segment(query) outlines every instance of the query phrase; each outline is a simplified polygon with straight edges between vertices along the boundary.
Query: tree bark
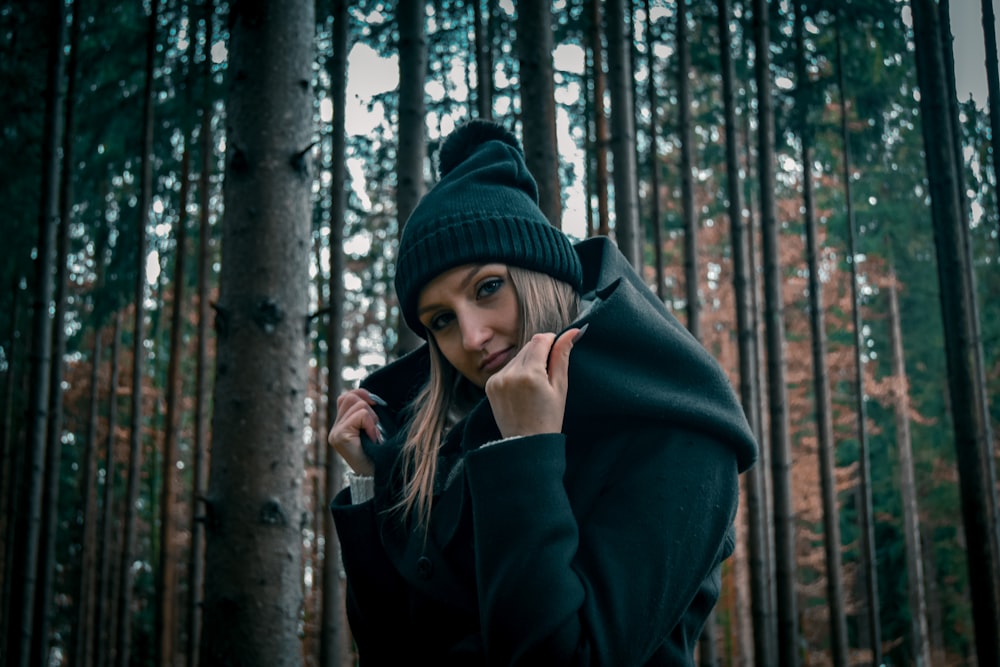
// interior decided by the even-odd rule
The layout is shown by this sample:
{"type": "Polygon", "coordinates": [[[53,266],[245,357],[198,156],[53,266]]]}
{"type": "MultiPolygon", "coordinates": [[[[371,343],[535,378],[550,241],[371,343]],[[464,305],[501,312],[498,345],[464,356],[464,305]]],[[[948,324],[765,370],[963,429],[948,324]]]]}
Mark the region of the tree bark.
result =
{"type": "Polygon", "coordinates": [[[538,184],[539,207],[552,225],[561,228],[562,207],[555,111],[551,5],[543,2],[519,3],[517,10],[517,46],[519,62],[522,138],[526,166],[538,184]]]}
{"type": "Polygon", "coordinates": [[[131,618],[133,571],[132,567],[136,549],[137,514],[142,458],[143,424],[143,385],[145,350],[145,313],[147,233],[152,196],[152,173],[154,81],[157,23],[160,6],[159,0],[153,0],[147,28],[145,73],[145,90],[143,99],[141,168],[134,297],[132,380],[129,462],[124,517],[124,528],[119,575],[116,667],[127,667],[130,663],[131,639],[131,618]]]}
{"type": "MultiPolygon", "coordinates": [[[[981,0],[982,16],[982,23],[984,34],[985,62],[987,78],[990,134],[992,165],[994,176],[994,183],[1000,182],[1000,159],[997,154],[1000,149],[1000,64],[998,64],[998,54],[996,32],[996,20],[992,0],[981,0]]],[[[1000,231],[1000,197],[995,197],[994,203],[999,207],[994,213],[997,221],[997,230],[1000,231]]],[[[1000,232],[995,236],[1000,243],[1000,232]]]]}
{"type": "MultiPolygon", "coordinates": [[[[594,121],[594,152],[595,156],[594,181],[595,194],[598,204],[598,220],[595,234],[606,236],[610,234],[608,190],[609,186],[608,163],[607,156],[610,143],[607,116],[605,111],[606,77],[604,70],[604,49],[602,39],[602,6],[600,0],[589,0],[590,20],[588,35],[589,48],[592,55],[592,70],[593,92],[592,109],[594,121]]],[[[587,230],[590,235],[593,230],[587,230]]]]}
{"type": "MultiPolygon", "coordinates": [[[[425,0],[400,0],[398,5],[400,86],[399,93],[399,140],[397,158],[397,203],[398,231],[401,236],[405,223],[425,192],[424,162],[426,153],[425,110],[425,97],[424,86],[427,70],[427,41],[425,33],[425,0]]],[[[414,349],[421,343],[421,339],[409,328],[403,318],[399,316],[397,325],[398,339],[395,351],[398,357],[414,349]]]]}
{"type": "MultiPolygon", "coordinates": [[[[739,391],[743,408],[753,432],[760,442],[759,398],[756,380],[758,373],[757,340],[757,320],[753,303],[751,270],[750,236],[742,197],[735,100],[735,78],[731,44],[729,0],[717,0],[718,29],[720,46],[720,69],[722,78],[727,179],[726,183],[733,263],[733,284],[736,303],[737,336],[739,356],[739,391]]],[[[764,466],[759,462],[745,476],[748,569],[755,664],[761,665],[774,664],[773,654],[769,648],[772,643],[768,627],[769,579],[767,569],[766,492],[762,477],[764,466]]]]}
{"type": "Polygon", "coordinates": [[[80,497],[83,502],[83,523],[80,542],[82,549],[77,595],[77,618],[73,633],[73,645],[70,663],[81,667],[90,667],[93,663],[93,638],[95,629],[92,624],[94,611],[96,574],[95,569],[97,501],[96,496],[97,461],[97,426],[99,407],[100,366],[102,362],[103,340],[103,328],[95,328],[93,350],[91,359],[90,392],[87,422],[87,428],[81,472],[80,497]]]}
{"type": "Polygon", "coordinates": [[[653,33],[653,25],[650,0],[645,0],[644,5],[646,17],[647,81],[647,90],[650,117],[649,128],[650,144],[649,159],[650,181],[650,223],[653,227],[654,261],[656,281],[654,290],[661,301],[665,298],[663,242],[663,226],[660,199],[660,157],[658,149],[659,123],[659,98],[656,85],[656,59],[654,52],[655,39],[653,33]]]}
{"type": "Polygon", "coordinates": [[[872,663],[878,665],[882,661],[879,590],[878,585],[873,502],[872,498],[869,447],[867,431],[867,411],[865,405],[864,372],[862,352],[864,344],[858,289],[856,234],[851,183],[851,158],[848,128],[844,69],[842,53],[840,23],[842,15],[838,12],[837,41],[838,86],[840,103],[840,128],[843,154],[842,169],[848,233],[848,260],[850,267],[851,289],[851,308],[854,336],[855,392],[856,424],[858,444],[858,486],[859,508],[858,518],[861,538],[861,562],[866,602],[867,633],[871,646],[872,663]]]}
{"type": "Polygon", "coordinates": [[[820,248],[814,202],[813,161],[813,138],[808,116],[809,84],[806,69],[806,50],[804,34],[804,4],[797,1],[795,8],[794,31],[796,46],[795,67],[798,87],[797,106],[802,165],[804,222],[806,234],[810,328],[812,337],[812,366],[820,481],[823,511],[825,570],[832,664],[836,667],[846,667],[849,661],[841,550],[840,516],[836,490],[834,423],[829,375],[827,369],[827,338],[825,324],[822,286],[819,276],[820,248]]]}
{"type": "Polygon", "coordinates": [[[491,36],[487,30],[482,12],[482,4],[480,0],[472,1],[473,9],[475,53],[477,81],[475,93],[476,97],[476,108],[479,119],[492,119],[493,92],[493,47],[491,36]]]}
{"type": "Polygon", "coordinates": [[[633,83],[630,32],[625,20],[626,13],[624,0],[610,0],[606,4],[607,25],[606,30],[608,48],[609,82],[611,90],[611,147],[614,164],[615,239],[620,249],[628,261],[637,269],[641,269],[642,263],[638,207],[638,191],[636,167],[634,105],[632,89],[633,83]]]}
{"type": "Polygon", "coordinates": [[[945,664],[946,660],[944,633],[944,613],[941,596],[937,582],[938,572],[933,554],[933,548],[923,549],[925,580],[925,587],[927,592],[928,606],[928,628],[930,637],[931,657],[931,665],[945,664]]]}
{"type": "MultiPolygon", "coordinates": [[[[328,287],[327,370],[327,429],[336,419],[336,399],[343,390],[342,376],[344,360],[342,344],[343,334],[345,257],[343,247],[344,229],[350,186],[346,179],[346,127],[345,122],[347,75],[348,29],[349,15],[347,0],[333,0],[333,50],[329,65],[333,111],[331,138],[330,228],[329,239],[330,271],[328,287]]],[[[340,667],[347,664],[350,647],[341,575],[340,546],[329,504],[343,485],[343,466],[339,455],[327,446],[324,496],[322,501],[324,545],[322,576],[322,629],[320,643],[320,667],[340,667]]],[[[322,441],[326,443],[325,428],[322,441]]]]}
{"type": "Polygon", "coordinates": [[[786,367],[784,347],[785,336],[778,228],[775,197],[774,117],[770,73],[768,4],[766,0],[753,0],[753,28],[756,56],[754,61],[758,108],[758,164],[763,245],[764,303],[767,349],[767,370],[773,500],[777,610],[777,638],[778,664],[782,667],[796,667],[799,663],[799,640],[794,511],[791,495],[791,457],[787,406],[786,367]]]}
{"type": "Polygon", "coordinates": [[[993,564],[994,596],[1000,604],[1000,511],[996,494],[997,482],[995,456],[992,445],[993,437],[980,319],[976,272],[970,237],[970,213],[965,180],[966,175],[959,108],[956,90],[956,78],[950,19],[949,0],[940,0],[938,7],[944,68],[947,81],[949,118],[955,151],[956,195],[959,207],[961,240],[966,269],[965,273],[966,289],[969,295],[968,308],[970,339],[969,344],[975,376],[974,387],[976,403],[980,412],[979,421],[983,430],[982,441],[986,444],[981,453],[985,488],[994,490],[985,497],[991,536],[989,545],[993,564]]]}
{"type": "MultiPolygon", "coordinates": [[[[190,188],[191,132],[185,121],[182,126],[184,144],[180,168],[180,186],[175,241],[173,289],[167,382],[167,398],[161,466],[159,563],[156,582],[158,607],[158,617],[155,630],[158,662],[162,667],[172,667],[175,660],[178,623],[177,567],[179,556],[174,545],[177,530],[176,503],[179,486],[177,465],[178,451],[177,436],[181,395],[180,359],[182,352],[182,329],[185,316],[187,245],[187,201],[190,188]]],[[[186,88],[189,92],[192,83],[189,79],[186,88]]]]}
{"type": "Polygon", "coordinates": [[[190,509],[191,542],[188,573],[187,667],[197,667],[202,623],[202,601],[204,582],[204,544],[205,536],[202,502],[207,492],[209,431],[209,399],[210,385],[209,353],[210,335],[209,320],[211,316],[209,283],[212,271],[211,232],[210,222],[211,182],[214,158],[212,123],[214,102],[210,52],[213,36],[214,0],[204,0],[205,37],[203,57],[201,115],[200,127],[201,161],[198,189],[199,201],[198,280],[198,310],[195,403],[195,427],[192,470],[193,496],[190,509]]]}
{"type": "Polygon", "coordinates": [[[22,473],[25,481],[18,506],[16,543],[20,545],[10,571],[21,573],[13,583],[6,657],[10,666],[26,667],[31,664],[40,557],[42,553],[43,508],[42,504],[45,482],[48,412],[53,325],[50,309],[54,288],[53,268],[56,255],[56,231],[59,215],[59,153],[63,110],[64,42],[65,4],[60,0],[51,0],[44,9],[49,36],[43,132],[41,188],[34,293],[27,432],[27,466],[22,473]]]}
{"type": "Polygon", "coordinates": [[[900,312],[897,293],[898,283],[890,245],[886,236],[888,263],[888,327],[892,353],[893,385],[892,398],[895,416],[896,440],[899,462],[899,476],[900,492],[903,515],[903,529],[906,548],[907,577],[910,624],[908,640],[911,658],[915,667],[926,667],[932,664],[930,654],[921,534],[919,521],[918,494],[915,478],[909,415],[910,411],[909,388],[904,359],[903,337],[900,322],[900,312]]]}
{"type": "Polygon", "coordinates": [[[676,39],[678,58],[677,84],[678,108],[678,133],[680,137],[681,160],[680,171],[681,204],[684,232],[684,263],[687,327],[694,336],[700,340],[700,306],[698,272],[698,223],[694,204],[693,167],[694,141],[692,131],[690,82],[691,57],[688,39],[687,16],[687,0],[678,0],[677,9],[676,39]]]}
{"type": "Polygon", "coordinates": [[[118,419],[118,380],[120,359],[122,311],[116,310],[113,316],[112,347],[110,364],[107,417],[108,426],[105,447],[105,470],[102,497],[100,539],[98,551],[100,566],[96,604],[94,612],[94,667],[105,667],[112,664],[117,637],[116,630],[117,615],[116,610],[115,578],[112,563],[115,559],[115,551],[113,547],[115,482],[117,476],[115,461],[118,419]]]}
{"type": "Polygon", "coordinates": [[[75,175],[75,106],[79,35],[79,5],[75,3],[70,17],[71,27],[64,99],[62,142],[63,153],[59,186],[59,217],[56,243],[52,340],[45,477],[43,496],[43,531],[41,535],[39,580],[36,592],[35,626],[32,662],[43,664],[48,661],[48,647],[54,598],[54,576],[58,533],[63,421],[63,378],[65,374],[67,293],[68,279],[67,261],[70,221],[73,206],[75,175]]]}
{"type": "Polygon", "coordinates": [[[206,665],[227,664],[281,666],[302,664],[299,619],[302,604],[303,448],[303,423],[307,378],[306,332],[308,308],[311,165],[314,2],[304,0],[280,3],[246,0],[231,5],[226,186],[219,302],[215,324],[218,340],[210,481],[206,503],[206,553],[204,623],[200,661],[206,665]]]}
{"type": "Polygon", "coordinates": [[[996,528],[991,519],[989,498],[997,493],[988,483],[983,463],[988,447],[975,392],[975,373],[971,356],[970,301],[965,274],[968,269],[962,240],[956,182],[957,173],[946,104],[948,98],[936,8],[933,0],[911,0],[915,38],[918,79],[921,90],[920,103],[936,250],[949,389],[961,492],[963,520],[967,542],[967,561],[978,664],[984,665],[1000,663],[1000,607],[998,603],[995,553],[991,546],[996,528]]]}
{"type": "MultiPolygon", "coordinates": [[[[21,311],[21,285],[16,281],[11,289],[13,293],[9,342],[7,349],[8,363],[4,384],[5,399],[3,418],[3,483],[1,497],[0,517],[3,523],[3,531],[0,535],[4,536],[2,592],[0,596],[0,610],[6,622],[13,610],[11,603],[16,544],[22,479],[21,472],[24,466],[24,447],[13,446],[13,405],[15,401],[15,379],[18,369],[19,326],[21,311]]],[[[0,630],[0,651],[7,655],[8,633],[0,630]]]]}

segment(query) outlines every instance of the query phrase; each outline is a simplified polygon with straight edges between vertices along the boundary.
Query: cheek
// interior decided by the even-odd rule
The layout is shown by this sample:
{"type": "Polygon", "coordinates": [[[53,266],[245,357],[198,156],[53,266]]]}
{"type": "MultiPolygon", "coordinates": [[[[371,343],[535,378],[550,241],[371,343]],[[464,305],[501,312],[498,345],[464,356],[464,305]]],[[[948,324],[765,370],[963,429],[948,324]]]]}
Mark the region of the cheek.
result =
{"type": "Polygon", "coordinates": [[[460,354],[462,350],[462,346],[460,341],[457,337],[449,335],[435,335],[435,342],[442,355],[448,363],[454,367],[460,360],[460,354]]]}
{"type": "Polygon", "coordinates": [[[508,328],[516,334],[520,331],[522,326],[520,309],[517,300],[512,297],[506,309],[505,315],[508,328]]]}

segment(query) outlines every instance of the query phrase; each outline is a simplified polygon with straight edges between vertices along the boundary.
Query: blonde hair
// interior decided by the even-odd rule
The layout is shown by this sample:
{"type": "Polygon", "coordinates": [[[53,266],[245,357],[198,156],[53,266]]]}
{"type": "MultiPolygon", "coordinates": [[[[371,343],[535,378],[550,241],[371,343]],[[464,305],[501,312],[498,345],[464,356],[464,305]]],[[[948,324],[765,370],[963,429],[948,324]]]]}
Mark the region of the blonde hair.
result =
{"type": "MultiPolygon", "coordinates": [[[[483,397],[483,392],[454,368],[444,357],[435,343],[433,335],[428,335],[430,366],[429,379],[412,403],[417,407],[410,422],[402,453],[404,486],[402,497],[396,508],[403,510],[404,518],[414,517],[420,527],[426,528],[429,521],[437,467],[438,451],[448,429],[468,413],[483,397]]],[[[579,296],[569,284],[542,273],[509,265],[508,270],[509,279],[517,297],[521,326],[519,343],[522,347],[536,332],[560,332],[575,318],[579,310],[579,296]]]]}

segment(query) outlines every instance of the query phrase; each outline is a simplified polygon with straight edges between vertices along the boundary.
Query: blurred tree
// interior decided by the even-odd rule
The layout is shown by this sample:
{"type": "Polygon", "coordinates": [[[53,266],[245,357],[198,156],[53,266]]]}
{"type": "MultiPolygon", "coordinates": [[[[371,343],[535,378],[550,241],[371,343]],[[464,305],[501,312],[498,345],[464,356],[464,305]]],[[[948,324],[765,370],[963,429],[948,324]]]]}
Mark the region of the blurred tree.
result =
{"type": "Polygon", "coordinates": [[[608,75],[611,103],[611,125],[610,146],[614,163],[613,175],[615,218],[614,236],[619,247],[629,262],[639,270],[642,266],[641,239],[638,212],[638,186],[636,169],[634,105],[630,29],[626,21],[626,3],[622,0],[612,0],[605,5],[606,15],[605,24],[608,59],[608,75]]]}
{"type": "MultiPolygon", "coordinates": [[[[425,32],[425,0],[401,0],[398,6],[396,18],[399,32],[398,53],[400,79],[399,96],[398,144],[396,160],[396,178],[397,229],[400,236],[408,218],[425,192],[426,123],[425,100],[425,84],[427,73],[427,40],[425,32]]],[[[421,341],[417,335],[409,329],[401,316],[397,325],[398,339],[395,352],[398,357],[416,348],[421,341]]]]}
{"type": "Polygon", "coordinates": [[[928,630],[921,533],[910,429],[910,405],[899,309],[897,280],[891,249],[886,236],[889,268],[887,290],[889,323],[888,327],[892,350],[892,363],[894,371],[892,377],[897,447],[899,462],[899,480],[903,514],[907,572],[909,613],[911,627],[908,637],[910,657],[913,663],[919,667],[931,664],[928,630]]]}
{"type": "Polygon", "coordinates": [[[137,547],[137,505],[139,501],[143,458],[144,412],[143,397],[144,363],[146,356],[145,326],[147,275],[146,269],[147,233],[151,211],[153,183],[153,161],[155,69],[158,19],[160,8],[159,0],[153,0],[147,22],[145,80],[142,102],[140,189],[138,208],[133,305],[131,409],[129,449],[123,522],[124,532],[120,556],[117,610],[117,644],[115,652],[116,667],[129,667],[132,647],[132,603],[135,572],[133,568],[137,547]]]}
{"type": "MultiPolygon", "coordinates": [[[[330,168],[331,172],[329,218],[329,260],[330,266],[326,341],[327,347],[327,425],[332,425],[336,418],[336,399],[343,391],[344,356],[343,352],[346,260],[343,246],[347,203],[350,191],[347,179],[346,126],[347,56],[350,17],[347,0],[334,0],[332,4],[333,29],[332,52],[328,67],[331,80],[332,115],[330,168]]],[[[325,510],[343,485],[343,465],[339,456],[326,446],[325,484],[322,504],[324,544],[322,580],[323,590],[319,667],[339,667],[346,664],[351,653],[350,632],[347,626],[340,557],[340,546],[331,512],[325,510]]],[[[325,447],[325,431],[320,437],[325,447]]]]}
{"type": "Polygon", "coordinates": [[[832,402],[826,362],[828,349],[821,282],[819,274],[820,254],[814,197],[813,158],[814,131],[809,121],[812,100],[811,87],[806,68],[805,20],[803,3],[797,2],[794,11],[794,34],[796,46],[796,71],[798,132],[801,149],[803,209],[806,238],[806,259],[809,275],[810,328],[812,339],[813,382],[820,481],[822,489],[823,515],[823,536],[826,572],[826,589],[829,618],[832,664],[838,667],[846,667],[849,660],[842,570],[840,520],[835,484],[835,444],[832,419],[832,402]]]}
{"type": "Polygon", "coordinates": [[[522,139],[526,166],[538,183],[539,206],[552,225],[562,228],[562,190],[558,167],[559,157],[556,134],[556,112],[554,94],[553,49],[551,6],[545,3],[521,3],[517,10],[517,48],[519,63],[522,139]]]}
{"type": "Polygon", "coordinates": [[[796,667],[800,661],[798,607],[796,589],[795,534],[794,510],[792,505],[791,470],[785,358],[785,332],[781,274],[778,241],[778,224],[775,207],[775,158],[774,119],[771,98],[770,45],[770,20],[767,0],[754,0],[752,12],[755,50],[755,79],[757,91],[758,135],[758,171],[763,248],[764,304],[764,320],[767,345],[767,377],[770,430],[770,446],[773,487],[773,515],[778,624],[777,640],[778,664],[782,667],[796,667]]]}
{"type": "Polygon", "coordinates": [[[10,605],[4,617],[13,621],[7,624],[7,655],[9,665],[25,667],[31,663],[35,639],[46,640],[37,625],[36,608],[39,588],[43,556],[43,500],[46,477],[47,436],[53,326],[51,304],[54,292],[53,270],[56,257],[56,236],[59,220],[59,182],[60,166],[59,151],[64,110],[65,24],[66,8],[63,0],[55,0],[40,7],[46,19],[48,58],[46,68],[45,109],[43,128],[42,166],[38,224],[38,237],[35,255],[35,277],[32,322],[28,415],[26,449],[28,466],[16,474],[23,475],[22,493],[13,514],[17,525],[15,557],[8,572],[19,574],[13,578],[10,605]]]}
{"type": "Polygon", "coordinates": [[[920,100],[938,265],[938,273],[941,295],[940,303],[944,327],[951,407],[953,412],[956,448],[960,478],[977,656],[980,665],[1000,663],[1000,638],[995,629],[1000,626],[1000,601],[996,598],[998,590],[996,552],[993,548],[997,530],[990,508],[997,489],[989,485],[984,463],[985,429],[975,387],[976,375],[973,368],[970,299],[966,272],[973,270],[967,264],[962,233],[957,170],[949,116],[947,80],[942,55],[940,20],[933,0],[912,0],[917,69],[922,93],[920,100]]]}

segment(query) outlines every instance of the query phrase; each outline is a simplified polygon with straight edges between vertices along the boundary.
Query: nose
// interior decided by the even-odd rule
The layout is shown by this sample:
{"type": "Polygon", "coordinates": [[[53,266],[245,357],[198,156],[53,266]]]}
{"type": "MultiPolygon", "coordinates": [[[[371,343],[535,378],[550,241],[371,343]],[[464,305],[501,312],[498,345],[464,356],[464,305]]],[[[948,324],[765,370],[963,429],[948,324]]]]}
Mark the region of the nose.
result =
{"type": "Polygon", "coordinates": [[[470,315],[466,315],[465,317],[459,316],[459,324],[461,329],[463,346],[466,350],[475,351],[482,349],[492,335],[492,331],[485,321],[481,318],[470,315]]]}

